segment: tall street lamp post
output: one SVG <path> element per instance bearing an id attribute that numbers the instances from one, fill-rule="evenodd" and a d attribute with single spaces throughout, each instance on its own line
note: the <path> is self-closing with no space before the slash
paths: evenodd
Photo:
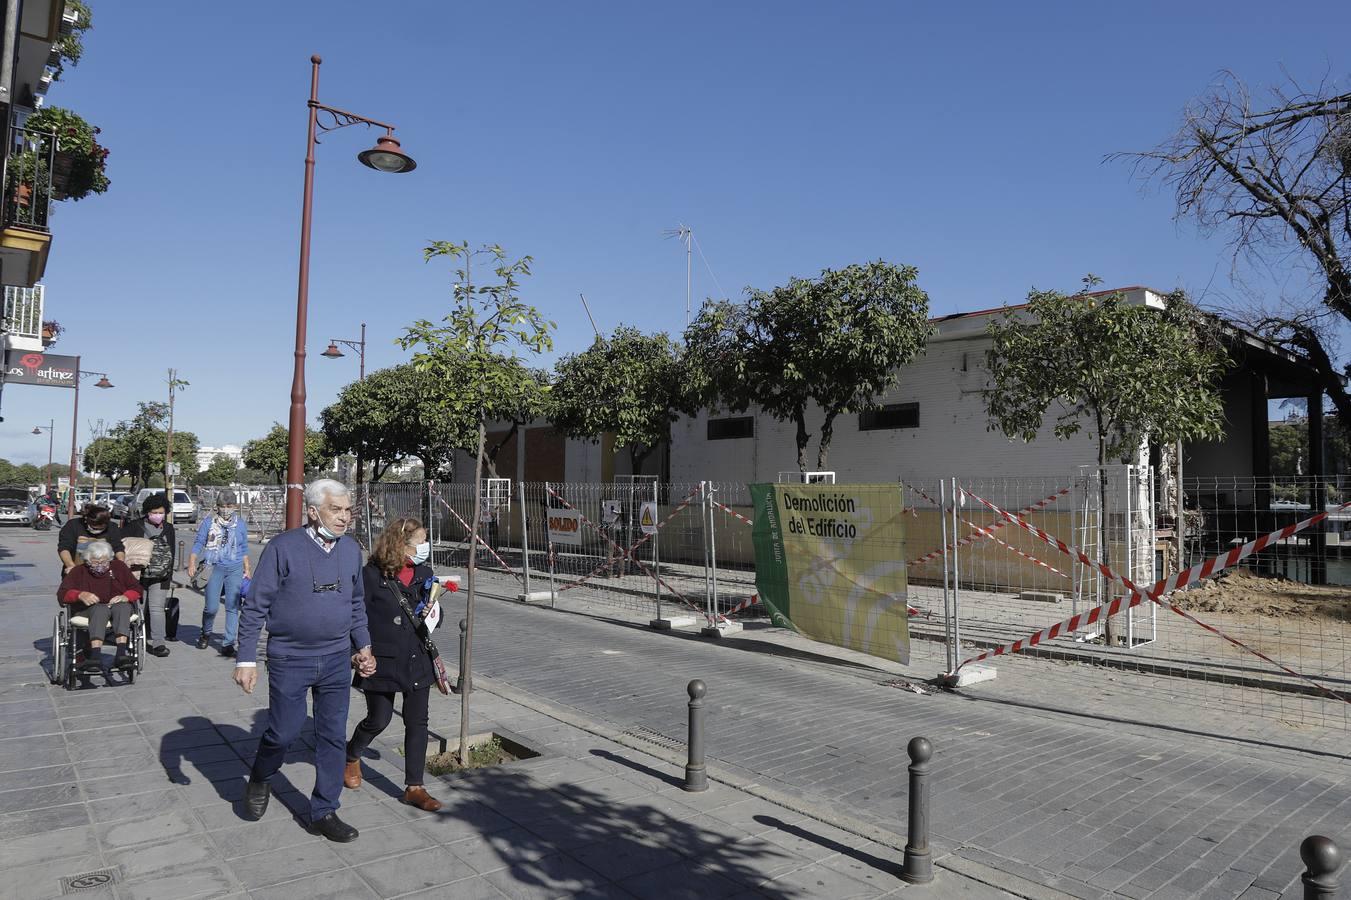
<path id="1" fill-rule="evenodd" d="M 286 511 L 286 528 L 294 528 L 302 524 L 306 395 L 304 375 L 314 168 L 314 151 L 319 131 L 327 132 L 356 124 L 385 128 L 386 133 L 377 139 L 375 147 L 358 154 L 359 162 L 378 171 L 390 173 L 410 173 L 416 166 L 415 161 L 401 150 L 392 125 L 322 104 L 318 101 L 318 80 L 321 58 L 316 54 L 311 57 L 312 70 L 303 194 L 296 322 L 295 357 L 289 421 Z M 329 118 L 320 122 L 321 111 Z"/>
<path id="2" fill-rule="evenodd" d="M 68 491 L 67 510 L 67 516 L 72 517 L 75 513 L 75 487 L 77 480 L 77 444 L 79 395 L 80 383 L 83 378 L 97 375 L 101 378 L 93 385 L 97 388 L 106 389 L 114 387 L 106 373 L 87 371 L 79 369 L 79 359 L 77 355 L 76 360 L 77 375 L 75 380 L 72 425 L 72 436 L 69 475 L 70 486 Z"/>
<path id="3" fill-rule="evenodd" d="M 35 426 L 32 432 L 35 435 L 40 435 L 45 429 L 49 434 L 49 452 L 47 466 L 44 472 L 44 490 L 45 494 L 50 495 L 51 491 L 51 475 L 53 459 L 54 423 L 54 419 L 51 419 L 48 426 Z"/>
<path id="4" fill-rule="evenodd" d="M 357 341 L 338 339 L 331 339 L 330 344 L 321 355 L 326 358 L 333 359 L 341 358 L 346 355 L 336 345 L 341 344 L 357 351 L 359 360 L 359 381 L 364 381 L 366 337 L 366 323 L 362 322 L 360 327 L 361 338 Z M 359 446 L 356 455 L 356 485 L 361 486 L 363 479 L 363 473 L 364 457 L 363 448 Z"/>

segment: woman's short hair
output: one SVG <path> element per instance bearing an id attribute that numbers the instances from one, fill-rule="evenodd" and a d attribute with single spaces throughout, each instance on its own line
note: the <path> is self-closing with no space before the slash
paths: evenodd
<path id="1" fill-rule="evenodd" d="M 80 550 L 80 554 L 83 560 L 87 561 L 100 560 L 111 560 L 114 556 L 113 548 L 109 542 L 100 540 L 96 540 L 85 544 Z"/>
<path id="2" fill-rule="evenodd" d="M 147 515 L 152 511 L 156 509 L 164 510 L 167 514 L 169 507 L 169 503 L 166 494 L 161 492 L 146 497 L 142 504 L 141 510 L 143 515 Z"/>
<path id="3" fill-rule="evenodd" d="M 338 497 L 350 496 L 350 489 L 341 482 L 334 479 L 320 478 L 306 485 L 304 492 L 304 501 L 306 506 L 320 507 L 323 503 L 325 496 L 330 495 Z"/>
<path id="4" fill-rule="evenodd" d="M 395 577 L 409 559 L 405 546 L 413 535 L 424 527 L 417 518 L 403 517 L 390 522 L 377 538 L 370 554 L 370 561 L 375 563 L 385 577 Z"/>
<path id="5" fill-rule="evenodd" d="M 106 526 L 109 522 L 111 518 L 111 513 L 107 507 L 98 504 L 90 503 L 85 506 L 82 511 L 82 517 L 86 525 L 99 526 Z"/>

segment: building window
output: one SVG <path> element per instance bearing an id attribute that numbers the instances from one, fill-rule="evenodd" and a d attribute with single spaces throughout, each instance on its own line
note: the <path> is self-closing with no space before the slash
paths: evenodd
<path id="1" fill-rule="evenodd" d="M 907 429 L 919 427 L 919 403 L 903 403 L 886 405 L 874 410 L 869 410 L 859 413 L 859 431 Z"/>
<path id="2" fill-rule="evenodd" d="M 721 440 L 751 438 L 754 436 L 754 417 L 750 416 L 734 417 L 707 420 L 707 440 Z"/>

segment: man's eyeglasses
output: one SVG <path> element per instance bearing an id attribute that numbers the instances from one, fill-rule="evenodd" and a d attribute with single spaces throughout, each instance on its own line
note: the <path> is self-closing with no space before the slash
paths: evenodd
<path id="1" fill-rule="evenodd" d="M 338 591 L 340 587 L 340 583 L 336 582 L 321 584 L 316 581 L 312 581 L 314 593 L 334 592 Z"/>

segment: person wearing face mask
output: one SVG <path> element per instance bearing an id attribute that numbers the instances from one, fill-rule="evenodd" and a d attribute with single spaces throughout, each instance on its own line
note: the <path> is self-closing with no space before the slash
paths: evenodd
<path id="1" fill-rule="evenodd" d="M 84 613 L 88 620 L 88 651 L 79 667 L 80 674 L 98 674 L 102 672 L 101 647 L 110 623 L 115 637 L 116 649 L 114 667 L 124 670 L 134 665 L 134 661 L 127 651 L 131 617 L 135 602 L 141 598 L 141 586 L 129 568 L 120 560 L 115 558 L 111 544 L 101 540 L 86 542 L 82 552 L 84 557 L 83 564 L 74 566 L 61 582 L 57 595 L 58 601 Z"/>
<path id="2" fill-rule="evenodd" d="M 220 492 L 216 499 L 217 508 L 215 513 L 200 523 L 188 563 L 188 577 L 195 578 L 199 563 L 211 564 L 212 572 L 204 591 L 204 605 L 201 631 L 196 645 L 197 649 L 207 649 L 218 609 L 223 599 L 226 610 L 225 629 L 220 650 L 222 656 L 234 658 L 236 633 L 240 614 L 240 589 L 243 578 L 250 577 L 250 567 L 247 524 L 237 511 L 238 500 L 235 492 L 227 489 Z"/>
<path id="3" fill-rule="evenodd" d="M 149 627 L 147 637 L 150 644 L 147 652 L 157 657 L 167 657 L 171 652 L 165 644 L 166 622 L 165 605 L 175 563 L 176 551 L 176 535 L 173 523 L 167 521 L 169 502 L 164 493 L 157 493 L 146 498 L 142 503 L 141 516 L 128 521 L 120 531 L 123 538 L 137 537 L 151 540 L 153 549 L 148 564 L 136 572 L 146 600 Z"/>
<path id="4" fill-rule="evenodd" d="M 63 565 L 62 576 L 68 574 L 81 563 L 84 546 L 94 541 L 106 541 L 112 547 L 117 558 L 121 560 L 125 554 L 120 532 L 111 522 L 111 512 L 105 507 L 91 503 L 84 507 L 80 516 L 72 518 L 61 528 L 58 538 L 58 553 Z"/>
<path id="5" fill-rule="evenodd" d="M 258 641 L 265 625 L 267 632 L 268 716 L 243 797 L 244 815 L 251 820 L 262 819 L 270 802 L 270 784 L 307 721 L 307 698 L 313 696 L 315 778 L 310 807 L 310 831 L 336 842 L 354 841 L 359 832 L 336 816 L 341 796 L 352 667 L 364 678 L 377 673 L 367 620 L 360 544 L 345 535 L 352 522 L 352 499 L 348 487 L 333 479 L 319 479 L 304 488 L 307 525 L 282 532 L 268 542 L 258 561 L 240 619 L 238 656 L 233 681 L 248 694 L 256 687 Z"/>
<path id="6" fill-rule="evenodd" d="M 344 786 L 352 790 L 362 786 L 360 756 L 392 720 L 396 693 L 403 694 L 405 792 L 400 801 L 429 813 L 440 809 L 442 804 L 428 793 L 423 784 L 428 742 L 428 715 L 430 688 L 438 683 L 434 660 L 435 647 L 416 611 L 426 601 L 434 574 L 426 562 L 430 552 L 426 529 L 414 518 L 400 518 L 389 524 L 376 541 L 363 572 L 366 612 L 377 669 L 374 675 L 356 675 L 352 685 L 365 694 L 367 713 L 347 742 Z"/>

